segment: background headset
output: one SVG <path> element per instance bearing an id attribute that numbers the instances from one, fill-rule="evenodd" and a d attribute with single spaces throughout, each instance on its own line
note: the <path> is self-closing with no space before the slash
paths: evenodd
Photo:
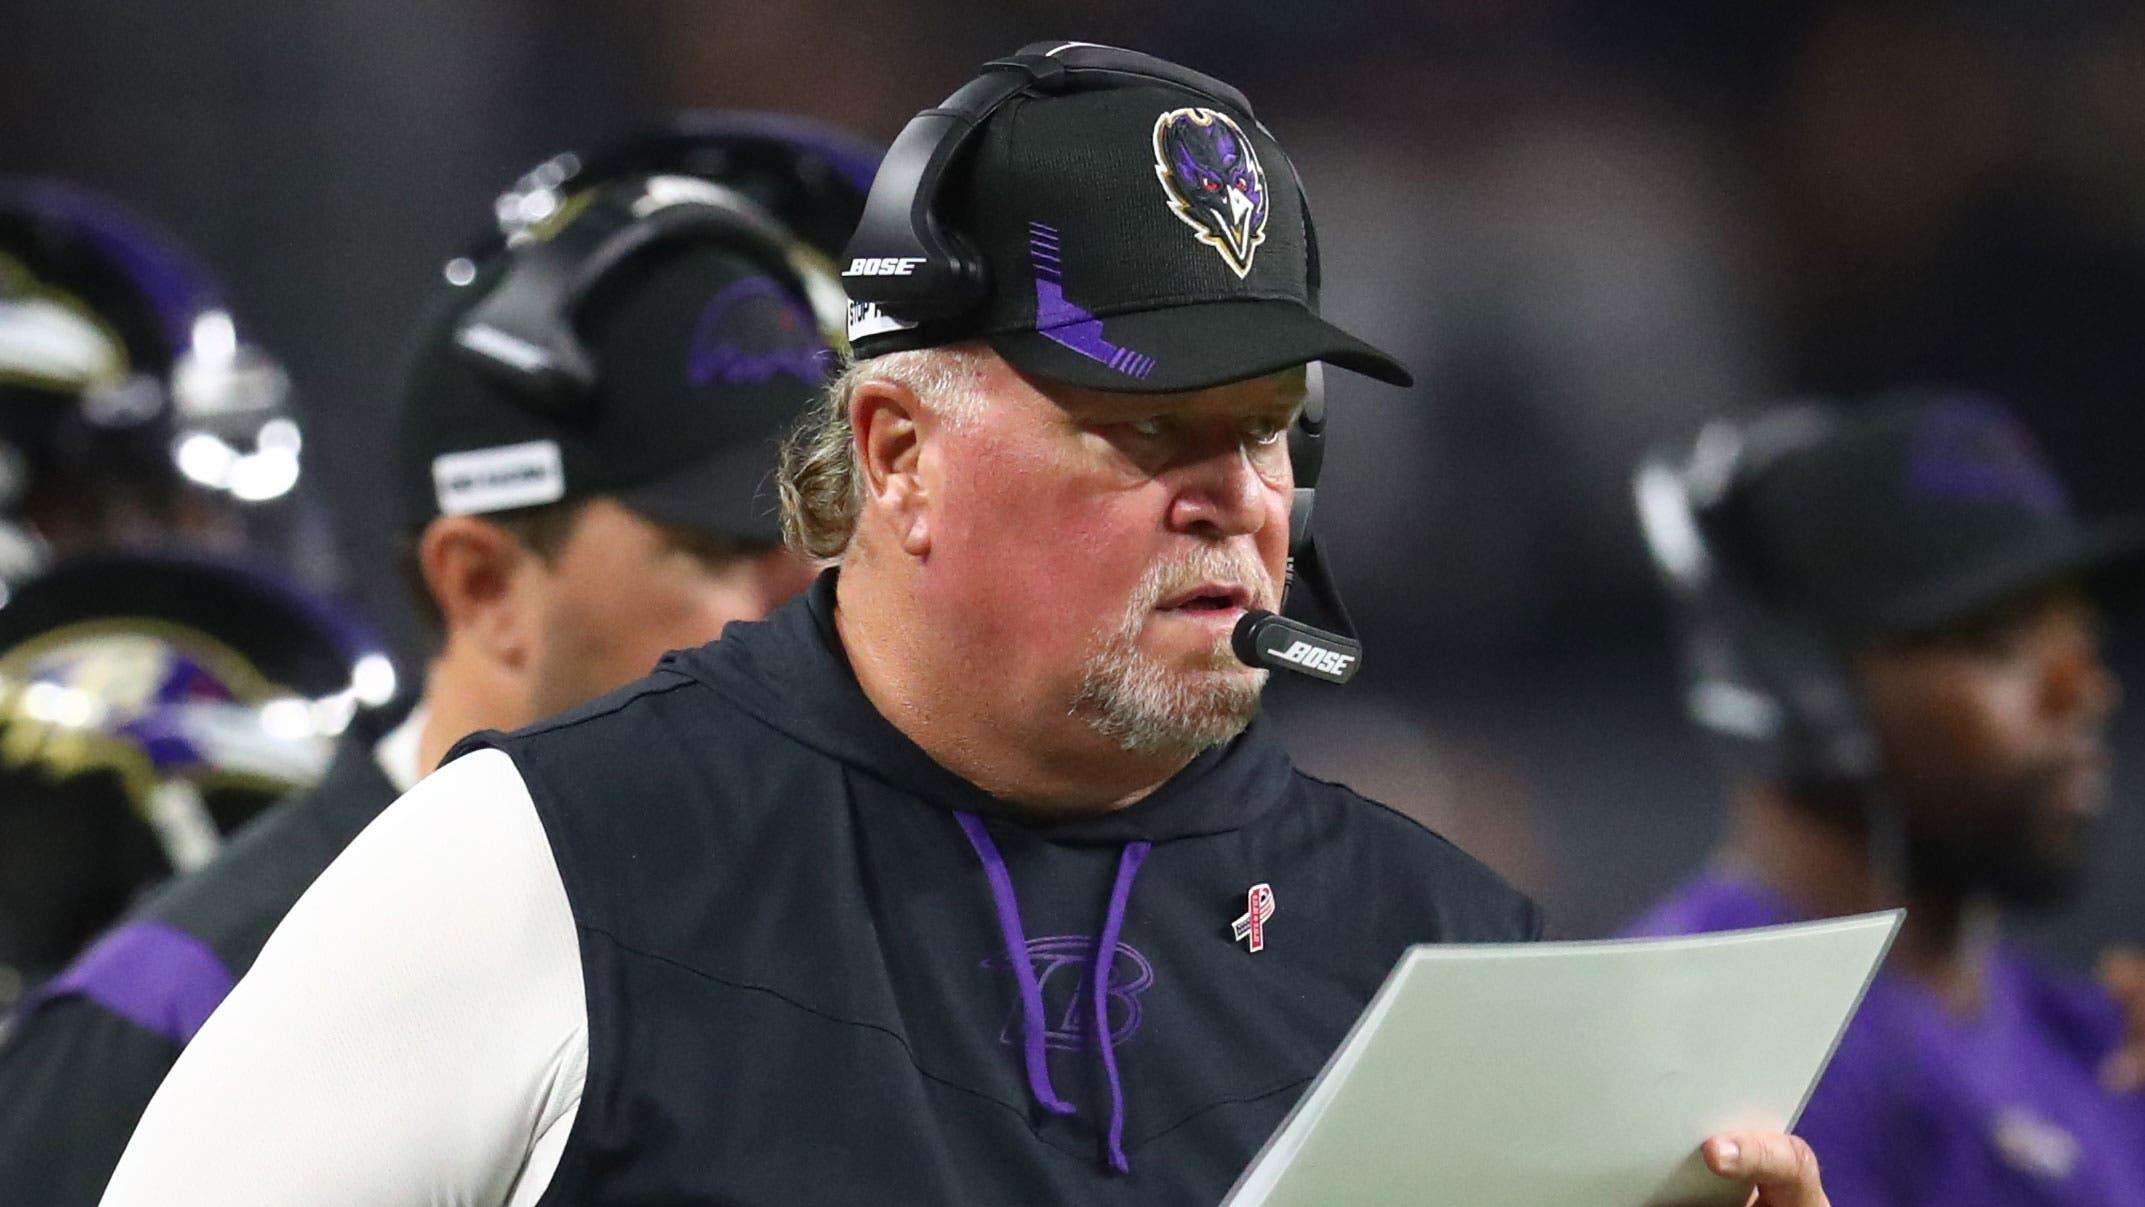
<path id="1" fill-rule="evenodd" d="M 1818 445 L 1838 427 L 1839 415 L 1823 403 L 1796 403 L 1743 419 L 1720 419 L 1707 424 L 1687 447 L 1656 450 L 1643 461 L 1634 478 L 1634 495 L 1649 553 L 1675 601 L 1683 637 L 1688 710 L 1695 723 L 1719 740 L 1738 769 L 1788 783 L 1850 785 L 1874 793 L 1880 766 L 1875 731 L 1837 643 L 1820 625 L 1778 602 L 1779 592 L 1765 581 L 1749 516 L 1750 487 L 1782 459 Z"/>
<path id="2" fill-rule="evenodd" d="M 602 151 L 556 155 L 526 174 L 496 200 L 497 227 L 445 268 L 449 282 L 465 287 L 477 279 L 477 266 L 502 255 L 510 257 L 502 276 L 456 326 L 456 347 L 471 363 L 515 386 L 534 409 L 558 416 L 584 406 L 600 380 L 600 366 L 575 329 L 582 307 L 622 266 L 659 247 L 708 240 L 756 260 L 806 301 L 829 348 L 844 349 L 846 301 L 828 254 L 860 208 L 873 156 L 867 145 L 826 126 L 759 115 L 708 113 L 685 115 L 650 133 Z M 812 229 L 795 231 L 774 216 L 774 211 L 808 214 Z M 715 173 L 737 182 L 737 188 L 706 179 Z"/>
<path id="3" fill-rule="evenodd" d="M 1038 42 L 983 65 L 978 76 L 935 107 L 915 115 L 894 140 L 871 186 L 864 212 L 843 256 L 846 264 L 889 257 L 917 262 L 907 275 L 842 275 L 852 306 L 871 306 L 906 323 L 922 325 L 952 322 L 987 301 L 990 287 L 988 262 L 964 236 L 942 224 L 938 211 L 942 193 L 954 168 L 992 115 L 1015 96 L 1066 94 L 1160 83 L 1197 94 L 1264 129 L 1242 93 L 1218 79 L 1154 56 L 1083 42 Z M 1326 429 L 1322 364 L 1306 364 L 1306 398 L 1288 437 L 1295 476 L 1290 528 L 1289 586 L 1301 577 L 1338 633 L 1255 609 L 1244 616 L 1231 642 L 1240 659 L 1252 665 L 1295 672 L 1332 682 L 1347 682 L 1361 666 L 1362 648 L 1309 530 Z M 1316 230 L 1298 180 L 1305 232 L 1309 299 L 1316 306 L 1320 280 Z"/>

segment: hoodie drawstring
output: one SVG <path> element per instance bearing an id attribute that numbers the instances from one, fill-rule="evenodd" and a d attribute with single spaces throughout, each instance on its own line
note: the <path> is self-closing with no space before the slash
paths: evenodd
<path id="1" fill-rule="evenodd" d="M 1131 1172 L 1122 1145 L 1124 1126 L 1124 1096 L 1114 1049 L 1114 1034 L 1109 1022 L 1108 1009 L 1111 966 L 1124 920 L 1133 882 L 1152 845 L 1146 841 L 1129 842 L 1122 850 L 1101 935 L 1097 940 L 1092 985 L 1094 1030 L 1101 1053 L 1111 1098 L 1111 1110 L 1107 1134 L 1107 1154 L 1110 1166 L 1120 1174 Z"/>
<path id="2" fill-rule="evenodd" d="M 1013 885 L 1001 855 L 980 819 L 971 813 L 959 812 L 955 816 L 983 864 L 993 895 L 1002 936 L 1021 996 L 1026 1070 L 1032 1096 L 1046 1111 L 1061 1116 L 1075 1114 L 1075 1107 L 1057 1096 L 1050 1080 L 1047 1061 L 1040 986 L 1027 953 L 1027 945 Z"/>
<path id="3" fill-rule="evenodd" d="M 1021 997 L 1025 1067 L 1032 1097 L 1046 1112 L 1062 1116 L 1074 1115 L 1075 1107 L 1057 1096 L 1049 1076 L 1041 990 L 1030 959 L 1014 887 L 1006 864 L 980 817 L 959 811 L 955 816 L 982 864 L 993 895 L 1001 934 Z M 1110 969 L 1127 910 L 1132 885 L 1153 844 L 1139 841 L 1128 843 L 1122 850 L 1102 930 L 1095 944 L 1091 992 L 1094 1030 L 1111 1096 L 1111 1108 L 1106 1137 L 1106 1161 L 1115 1172 L 1129 1173 L 1129 1163 L 1123 1151 L 1124 1099 L 1108 1014 Z"/>

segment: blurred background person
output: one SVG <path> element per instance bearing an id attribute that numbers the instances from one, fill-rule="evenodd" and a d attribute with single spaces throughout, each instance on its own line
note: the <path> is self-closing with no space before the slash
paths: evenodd
<path id="1" fill-rule="evenodd" d="M 385 700 L 394 676 L 379 637 L 323 593 L 339 575 L 316 497 L 300 480 L 301 433 L 285 372 L 237 323 L 218 279 L 171 235 L 99 194 L 55 180 L 0 179 L 0 1012 L 61 965 L 148 885 L 206 861 L 229 831 L 287 791 L 314 782 L 325 765 L 329 745 L 358 702 Z"/>
<path id="2" fill-rule="evenodd" d="M 1810 402 L 1707 425 L 1685 453 L 1649 460 L 1636 483 L 1650 546 L 1684 618 L 1691 715 L 1732 755 L 1736 778 L 1725 845 L 1709 868 L 1640 921 L 1637 933 L 1659 935 L 1750 927 L 1905 905 L 1904 926 L 1796 1129 L 1821 1153 L 1828 1186 L 1840 1202 L 1875 1206 L 2061 1203 L 2090 1207 L 2145 1203 L 2145 1078 L 2123 1050 L 2145 1038 L 2145 985 L 2099 988 L 2030 959 L 2001 936 L 2003 914 L 2059 901 L 2079 887 L 2108 790 L 2108 727 L 2120 690 L 2104 658 L 2095 584 L 2137 568 L 2145 525 L 2082 525 L 2037 445 L 2003 406 L 1984 396 L 1893 394 L 1854 410 Z"/>
<path id="3" fill-rule="evenodd" d="M 547 159 L 496 201 L 496 230 L 446 266 L 410 355 L 385 491 L 407 525 L 403 575 L 436 627 L 437 644 L 416 698 L 357 716 L 324 779 L 249 827 L 217 860 L 163 892 L 29 1000 L 0 1045 L 0 1187 L 37 1204 L 94 1203 L 163 1072 L 253 960 L 285 911 L 348 841 L 468 731 L 523 726 L 645 675 L 665 651 L 713 640 L 729 620 L 757 619 L 809 583 L 811 565 L 782 548 L 772 474 L 780 438 L 831 369 L 847 310 L 831 260 L 860 212 L 877 151 L 841 131 L 766 114 L 689 114 L 631 141 Z"/>

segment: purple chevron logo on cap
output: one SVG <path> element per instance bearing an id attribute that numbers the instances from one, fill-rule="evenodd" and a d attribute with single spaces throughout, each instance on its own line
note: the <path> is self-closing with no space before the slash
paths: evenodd
<path id="1" fill-rule="evenodd" d="M 1146 378 L 1156 366 L 1156 359 L 1105 339 L 1102 322 L 1095 315 L 1067 299 L 1063 291 L 1060 236 L 1054 227 L 1032 220 L 1029 224 L 1029 246 L 1037 299 L 1035 324 L 1038 334 L 1076 353 L 1136 379 Z"/>

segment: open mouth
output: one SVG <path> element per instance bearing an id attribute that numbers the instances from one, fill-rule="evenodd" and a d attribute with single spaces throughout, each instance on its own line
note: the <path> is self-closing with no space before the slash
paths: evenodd
<path id="1" fill-rule="evenodd" d="M 1180 612 L 1195 615 L 1219 615 L 1249 608 L 1251 601 L 1251 592 L 1240 586 L 1210 582 L 1177 592 L 1166 598 L 1158 606 L 1158 610 Z"/>

